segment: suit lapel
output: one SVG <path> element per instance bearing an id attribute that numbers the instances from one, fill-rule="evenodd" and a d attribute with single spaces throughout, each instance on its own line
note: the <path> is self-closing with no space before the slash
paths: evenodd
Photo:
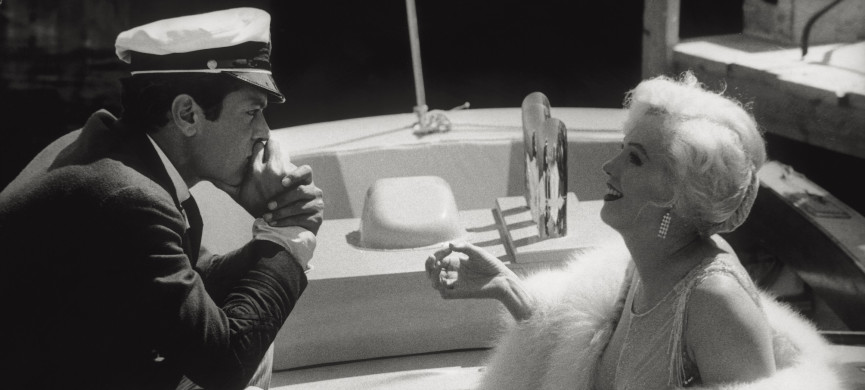
<path id="1" fill-rule="evenodd" d="M 191 195 L 186 201 L 182 202 L 182 207 L 189 223 L 189 227 L 184 234 L 184 248 L 194 267 L 197 262 L 200 247 L 203 228 L 203 224 L 199 209 L 195 200 Z"/>

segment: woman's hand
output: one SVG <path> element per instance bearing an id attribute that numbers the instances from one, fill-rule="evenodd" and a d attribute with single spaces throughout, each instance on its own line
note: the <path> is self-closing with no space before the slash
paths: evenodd
<path id="1" fill-rule="evenodd" d="M 467 243 L 450 243 L 448 247 L 440 250 L 429 256 L 426 262 L 426 270 L 434 288 L 438 290 L 444 299 L 475 298 L 498 298 L 501 293 L 497 279 L 505 277 L 517 277 L 503 263 L 486 251 L 474 245 Z"/>
<path id="2" fill-rule="evenodd" d="M 434 288 L 439 291 L 443 299 L 486 298 L 497 299 L 503 303 L 517 320 L 527 319 L 531 314 L 530 296 L 522 289 L 518 276 L 495 257 L 481 248 L 469 243 L 450 243 L 448 247 L 440 250 L 429 256 L 426 262 L 426 270 Z"/>

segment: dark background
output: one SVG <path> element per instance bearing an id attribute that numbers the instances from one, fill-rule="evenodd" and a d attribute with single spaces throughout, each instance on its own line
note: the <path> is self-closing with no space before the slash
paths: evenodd
<path id="1" fill-rule="evenodd" d="M 6 1 L 0 5 L 0 33 L 3 76 L 0 82 L 0 113 L 2 132 L 0 186 L 5 186 L 40 149 L 64 133 L 79 128 L 90 114 L 101 107 L 120 115 L 118 78 L 124 75 L 122 64 L 115 58 L 113 43 L 118 32 L 162 18 L 248 5 L 268 10 L 272 16 L 273 64 L 278 85 L 288 98 L 286 104 L 270 106 L 266 114 L 272 128 L 366 116 L 411 112 L 416 104 L 405 3 L 401 0 L 373 1 L 165 1 L 130 2 L 104 0 Z M 530 1 L 492 1 L 416 0 L 427 105 L 432 109 L 449 109 L 469 101 L 472 108 L 517 107 L 529 92 L 543 91 L 555 106 L 620 107 L 624 92 L 639 82 L 643 2 L 637 0 L 581 1 L 534 0 Z M 682 1 L 681 33 L 683 37 L 741 32 L 741 1 L 686 1 Z"/>
<path id="2" fill-rule="evenodd" d="M 468 102 L 475 108 L 518 106 L 527 94 L 534 91 L 543 91 L 555 106 L 620 107 L 624 92 L 639 82 L 642 33 L 642 1 L 629 0 L 589 1 L 490 1 L 416 0 L 427 104 L 433 109 L 448 109 Z M 289 2 L 274 2 L 271 9 L 274 16 L 274 59 L 283 71 L 279 80 L 289 99 L 286 106 L 271 110 L 272 122 L 276 127 L 327 120 L 412 111 L 415 100 L 405 1 L 393 0 L 384 2 L 346 2 L 337 9 L 323 1 L 297 12 Z M 708 35 L 741 31 L 741 0 L 733 1 L 683 1 L 682 36 Z"/>
<path id="3" fill-rule="evenodd" d="M 115 0 L 0 0 L 0 188 L 4 187 L 37 152 L 57 137 L 81 126 L 92 112 L 102 107 L 119 116 L 119 78 L 127 74 L 114 53 L 114 41 L 118 32 L 159 19 L 242 6 L 263 8 L 272 14 L 273 65 L 277 81 L 288 102 L 270 107 L 265 113 L 272 128 L 367 116 L 411 112 L 416 105 L 405 0 L 352 1 L 204 0 L 161 0 L 139 1 Z M 620 107 L 624 93 L 640 80 L 643 0 L 508 0 L 494 1 L 416 0 L 427 105 L 432 109 L 449 109 L 469 101 L 472 108 L 517 107 L 529 92 L 540 91 L 548 96 L 553 106 Z M 865 160 L 766 134 L 769 157 L 791 166 L 861 213 L 865 213 L 864 191 L 851 184 L 850 173 L 865 170 Z M 742 0 L 682 0 L 679 26 L 681 38 L 742 32 Z"/>

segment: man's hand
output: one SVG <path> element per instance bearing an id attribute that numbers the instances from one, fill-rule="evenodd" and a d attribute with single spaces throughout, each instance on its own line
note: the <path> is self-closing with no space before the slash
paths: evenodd
<path id="1" fill-rule="evenodd" d="M 265 144 L 257 141 L 253 147 L 253 157 L 248 171 L 240 186 L 236 187 L 214 184 L 225 192 L 255 218 L 263 218 L 269 225 L 278 227 L 299 226 L 316 234 L 323 220 L 323 205 L 322 191 L 313 184 L 312 171 L 308 165 L 297 167 L 289 162 L 283 162 L 281 151 L 277 142 L 272 139 Z"/>
<path id="2" fill-rule="evenodd" d="M 239 186 L 231 186 L 218 182 L 212 182 L 216 187 L 225 192 L 236 202 L 255 218 L 261 217 L 267 210 L 266 203 L 283 189 L 282 182 L 286 169 L 283 163 L 278 143 L 274 140 L 269 140 L 265 146 L 264 140 L 258 140 L 253 146 L 252 160 L 249 165 L 247 173 Z M 295 169 L 292 164 L 289 169 Z"/>
<path id="3" fill-rule="evenodd" d="M 316 235 L 322 222 L 324 205 L 322 191 L 314 185 L 312 178 L 312 170 L 307 164 L 290 171 L 282 181 L 283 191 L 271 199 L 267 205 L 268 212 L 262 216 L 271 226 L 297 226 L 307 229 Z"/>

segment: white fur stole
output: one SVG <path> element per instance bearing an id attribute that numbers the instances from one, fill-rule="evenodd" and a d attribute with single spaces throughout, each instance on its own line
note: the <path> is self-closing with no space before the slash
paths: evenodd
<path id="1" fill-rule="evenodd" d="M 508 318 L 509 328 L 501 337 L 493 355 L 488 363 L 480 389 L 500 390 L 511 389 L 592 389 L 600 357 L 613 333 L 622 309 L 624 290 L 623 283 L 630 256 L 624 249 L 605 248 L 571 258 L 565 269 L 537 272 L 524 279 L 525 287 L 534 299 L 534 312 L 530 319 L 517 324 Z M 844 389 L 843 385 L 833 367 L 832 356 L 827 343 L 817 332 L 813 325 L 784 304 L 778 303 L 767 294 L 761 293 L 763 308 L 774 331 L 773 341 L 777 370 L 773 376 L 749 383 L 694 387 L 698 389 L 739 390 L 788 389 Z"/>

